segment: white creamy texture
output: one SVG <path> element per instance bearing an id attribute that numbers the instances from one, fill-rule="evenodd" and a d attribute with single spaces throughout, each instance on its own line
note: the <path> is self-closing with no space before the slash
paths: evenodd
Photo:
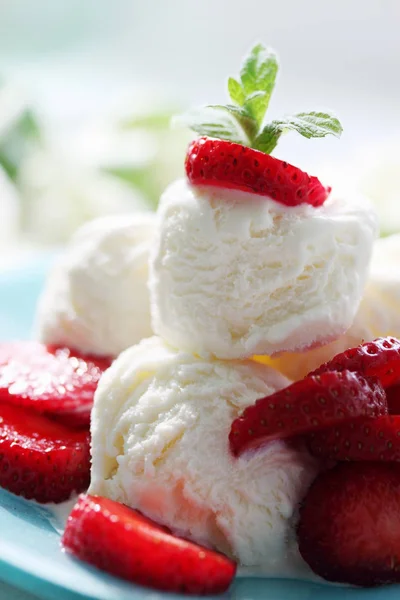
<path id="1" fill-rule="evenodd" d="M 289 208 L 267 198 L 248 193 L 209 187 L 195 188 L 182 179 L 168 187 L 159 206 L 159 224 L 154 246 L 150 256 L 150 288 L 154 331 L 174 346 L 203 355 L 211 354 L 227 359 L 303 349 L 324 343 L 341 335 L 352 323 L 362 296 L 377 226 L 376 216 L 369 204 L 361 198 L 352 202 L 332 196 L 322 207 L 316 209 L 306 204 Z"/>
<path id="2" fill-rule="evenodd" d="M 364 341 L 371 341 L 377 337 L 392 336 L 400 338 L 400 234 L 377 240 L 374 246 L 369 276 L 361 303 L 353 324 L 347 332 L 333 343 L 304 353 L 293 353 L 283 354 L 276 359 L 267 361 L 293 379 L 300 379 L 309 372 L 339 353 L 349 348 L 356 346 Z"/>
<path id="3" fill-rule="evenodd" d="M 39 339 L 45 343 L 64 344 L 88 353 L 116 356 L 123 350 L 152 334 L 148 286 L 148 257 L 155 225 L 155 214 L 135 213 L 121 216 L 107 217 L 95 220 L 81 228 L 72 239 L 65 253 L 52 270 L 40 300 L 37 313 L 36 326 Z"/>
<path id="4" fill-rule="evenodd" d="M 254 362 L 207 360 L 170 348 L 159 338 L 154 337 L 126 350 L 103 375 L 96 393 L 92 417 L 92 478 L 89 493 L 100 494 L 134 507 L 183 536 L 216 548 L 234 557 L 243 565 L 266 574 L 299 573 L 305 568 L 298 551 L 293 527 L 298 504 L 316 475 L 317 465 L 305 450 L 295 450 L 279 440 L 259 451 L 235 459 L 230 453 L 228 439 L 231 423 L 245 407 L 287 385 L 289 381 L 276 371 Z"/>

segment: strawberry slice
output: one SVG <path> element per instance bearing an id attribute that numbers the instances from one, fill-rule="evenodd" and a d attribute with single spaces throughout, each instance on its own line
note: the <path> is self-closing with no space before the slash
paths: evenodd
<path id="1" fill-rule="evenodd" d="M 67 348 L 47 347 L 39 342 L 24 342 L 0 343 L 0 401 L 26 407 L 53 417 L 71 426 L 87 426 L 90 422 L 90 415 L 94 393 L 101 375 L 111 362 L 109 358 L 86 357 Z"/>
<path id="2" fill-rule="evenodd" d="M 371 342 L 364 343 L 354 348 L 349 349 L 344 352 L 337 355 L 328 362 L 322 365 L 317 369 L 310 374 L 316 375 L 330 371 L 357 371 L 366 377 L 373 376 L 378 378 L 381 382 L 383 387 L 386 388 L 400 382 L 400 341 L 393 337 L 387 337 L 385 338 L 378 338 Z"/>
<path id="3" fill-rule="evenodd" d="M 292 165 L 257 150 L 228 141 L 204 137 L 200 137 L 192 142 L 188 149 L 185 164 L 186 173 L 189 180 L 193 185 L 204 185 L 217 186 L 236 189 L 269 197 L 287 206 L 296 206 L 303 203 L 307 203 L 315 207 L 322 205 L 330 194 L 331 188 L 323 186 L 317 178 L 311 176 Z"/>
<path id="4" fill-rule="evenodd" d="M 62 425 L 32 411 L 8 404 L 0 404 L 0 485 L 15 494 L 41 502 L 61 502 L 68 499 L 73 491 L 80 492 L 88 487 L 90 479 L 90 440 L 88 432 L 71 430 Z"/>
<path id="5" fill-rule="evenodd" d="M 367 380 L 359 374 L 344 371 L 323 373 L 319 376 L 309 376 L 270 396 L 259 399 L 254 405 L 246 408 L 243 414 L 233 422 L 229 437 L 232 454 L 237 455 L 254 446 L 271 440 L 287 438 L 329 427 L 361 416 L 370 417 L 387 414 L 386 394 L 377 380 Z"/>
<path id="6" fill-rule="evenodd" d="M 166 591 L 194 594 L 210 594 L 223 592 L 228 588 L 235 574 L 236 568 L 235 564 L 223 555 L 172 535 L 164 528 L 156 524 L 139 513 L 121 504 L 100 496 L 81 495 L 70 516 L 62 540 L 64 548 L 78 558 L 112 574 L 138 584 Z"/>
<path id="7" fill-rule="evenodd" d="M 297 531 L 300 553 L 313 571 L 327 580 L 363 586 L 373 586 L 381 584 L 400 582 L 400 465 L 396 463 L 386 463 L 366 462 L 364 463 L 340 463 L 333 469 L 324 472 L 315 480 L 303 502 Z"/>
<path id="8" fill-rule="evenodd" d="M 373 419 L 356 419 L 325 430 L 311 433 L 307 441 L 310 452 L 316 456 L 341 461 L 400 461 L 400 416 L 383 416 Z"/>
<path id="9" fill-rule="evenodd" d="M 389 413 L 395 415 L 400 415 L 400 385 L 398 384 L 390 387 L 386 389 L 387 400 Z"/>

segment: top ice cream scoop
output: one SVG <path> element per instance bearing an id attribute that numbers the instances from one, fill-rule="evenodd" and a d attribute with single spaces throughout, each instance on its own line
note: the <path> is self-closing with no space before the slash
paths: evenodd
<path id="1" fill-rule="evenodd" d="M 377 226 L 376 216 L 368 202 L 358 198 L 348 200 L 332 195 L 323 205 L 317 208 L 305 204 L 287 207 L 267 197 L 237 190 L 218 187 L 195 186 L 181 179 L 167 189 L 160 202 L 158 226 L 150 259 L 150 288 L 154 331 L 172 345 L 199 354 L 211 354 L 224 359 L 249 357 L 255 354 L 273 354 L 284 351 L 302 351 L 314 345 L 320 345 L 341 336 L 352 324 L 362 296 Z"/>

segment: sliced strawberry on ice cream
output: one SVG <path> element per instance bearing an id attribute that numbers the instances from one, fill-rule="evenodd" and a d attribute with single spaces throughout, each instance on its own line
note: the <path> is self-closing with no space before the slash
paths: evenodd
<path id="1" fill-rule="evenodd" d="M 388 408 L 389 414 L 396 415 L 400 415 L 400 384 L 396 384 L 386 389 Z"/>
<path id="2" fill-rule="evenodd" d="M 315 480 L 303 502 L 297 531 L 300 552 L 303 558 L 315 573 L 327 580 L 363 586 L 372 586 L 400 582 L 400 465 L 396 463 L 365 462 L 365 463 L 341 463 L 333 469 L 326 471 Z"/>
<path id="3" fill-rule="evenodd" d="M 39 502 L 61 502 L 68 499 L 73 492 L 81 492 L 88 486 L 90 479 L 90 442 L 88 432 L 72 430 L 30 410 L 0 402 L 0 486 L 14 493 Z"/>
<path id="4" fill-rule="evenodd" d="M 345 370 L 358 372 L 366 377 L 375 376 L 381 381 L 383 387 L 387 388 L 400 382 L 400 341 L 393 337 L 387 337 L 383 338 L 378 338 L 371 342 L 367 342 L 337 355 L 328 362 L 323 364 L 310 375 L 318 375 L 330 371 L 341 371 Z"/>
<path id="5" fill-rule="evenodd" d="M 382 416 L 374 419 L 356 419 L 350 422 L 346 422 L 325 430 L 312 433 L 308 438 L 309 451 L 316 456 L 341 461 L 400 461 L 400 416 Z"/>
<path id="6" fill-rule="evenodd" d="M 0 344 L 0 401 L 26 407 L 41 413 L 53 416 L 71 426 L 84 426 L 90 424 L 90 413 L 97 384 L 103 372 L 111 363 L 111 359 L 85 356 L 66 348 L 48 347 L 40 343 L 23 341 Z"/>
<path id="7" fill-rule="evenodd" d="M 185 163 L 186 174 L 190 182 L 194 185 L 208 185 L 241 190 L 269 197 L 287 206 L 296 206 L 303 203 L 307 203 L 315 207 L 323 204 L 331 191 L 331 187 L 324 187 L 318 179 L 309 175 L 298 168 L 258 150 L 224 140 L 201 137 L 192 142 L 188 150 Z"/>
<path id="8" fill-rule="evenodd" d="M 229 586 L 235 574 L 237 565 L 223 555 L 172 535 L 164 528 L 156 524 L 139 513 L 121 504 L 99 496 L 81 495 L 70 516 L 62 539 L 62 543 L 67 552 L 105 571 L 138 584 L 166 591 L 194 594 L 216 594 L 225 591 Z"/>
<path id="9" fill-rule="evenodd" d="M 283 439 L 330 427 L 360 417 L 374 417 L 387 414 L 386 396 L 382 387 L 377 380 L 367 379 L 356 373 L 344 371 L 340 372 L 329 372 L 316 376 L 311 375 L 267 397 L 261 398 L 252 406 L 246 408 L 242 415 L 233 422 L 229 436 L 230 446 L 235 456 L 250 448 L 275 439 Z"/>

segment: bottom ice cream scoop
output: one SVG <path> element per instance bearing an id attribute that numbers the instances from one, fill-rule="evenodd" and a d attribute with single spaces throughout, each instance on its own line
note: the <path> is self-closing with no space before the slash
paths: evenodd
<path id="1" fill-rule="evenodd" d="M 294 380 L 300 379 L 323 363 L 328 361 L 335 355 L 358 345 L 364 341 L 371 341 L 379 337 L 393 336 L 400 338 L 400 233 L 376 241 L 374 246 L 369 276 L 362 301 L 352 326 L 346 333 L 330 344 L 301 353 L 285 353 L 273 359 L 258 356 L 257 360 L 275 367 L 287 376 Z"/>
<path id="2" fill-rule="evenodd" d="M 36 320 L 36 328 L 40 341 L 49 344 L 66 345 L 88 354 L 116 356 L 123 350 L 152 334 L 149 295 L 147 286 L 148 272 L 148 256 L 154 229 L 155 215 L 151 213 L 134 213 L 125 215 L 100 218 L 82 227 L 72 239 L 63 256 L 58 260 L 50 274 L 39 302 Z"/>
<path id="3" fill-rule="evenodd" d="M 281 441 L 235 459 L 229 449 L 228 436 L 232 422 L 244 409 L 258 399 L 286 386 L 289 381 L 274 369 L 252 362 L 206 360 L 181 351 L 171 349 L 155 336 L 123 352 L 101 379 L 96 395 L 92 418 L 92 477 L 89 493 L 102 495 L 133 507 L 182 536 L 222 551 L 243 565 L 264 573 L 281 575 L 301 569 L 303 564 L 297 550 L 294 531 L 297 508 L 317 472 L 317 465 L 305 449 L 292 447 Z"/>

